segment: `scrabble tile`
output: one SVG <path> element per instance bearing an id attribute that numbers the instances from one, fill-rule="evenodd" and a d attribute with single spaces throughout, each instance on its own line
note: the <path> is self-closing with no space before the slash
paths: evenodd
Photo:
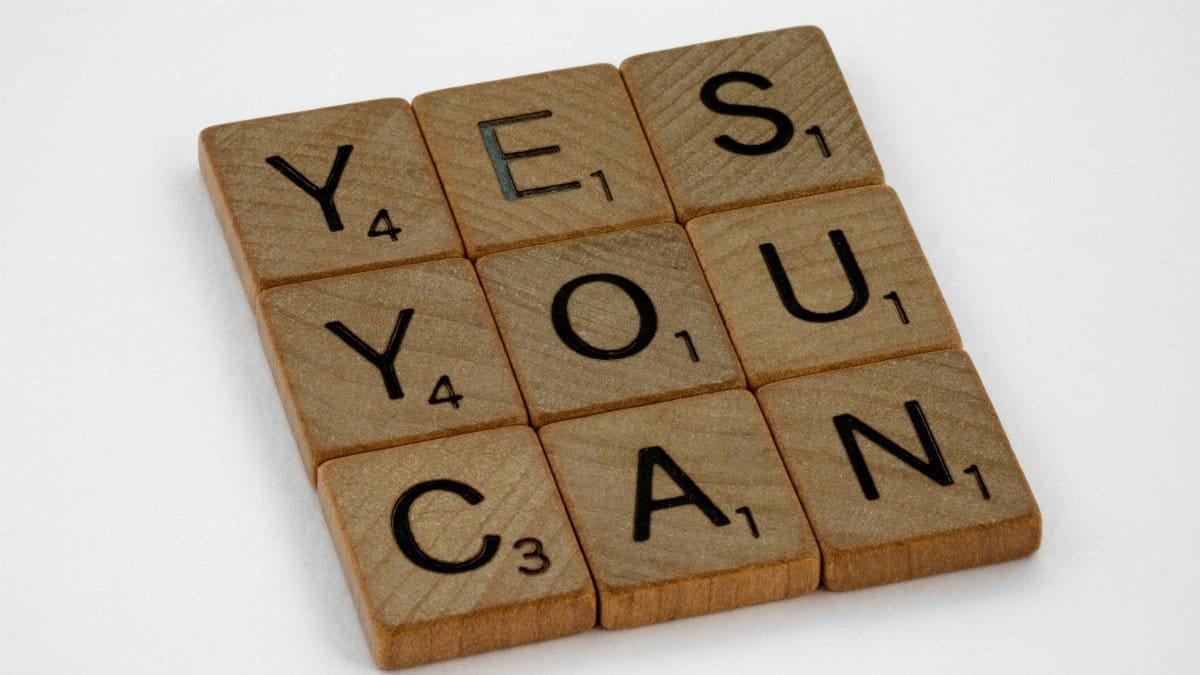
<path id="1" fill-rule="evenodd" d="M 594 626 L 596 613 L 594 589 L 537 438 L 529 427 L 509 427 L 346 457 L 323 464 L 319 471 L 319 490 L 322 506 L 376 661 L 382 668 L 398 668 L 586 631 Z"/>
<path id="2" fill-rule="evenodd" d="M 715 393 L 548 425 L 539 431 L 598 589 L 601 625 L 610 628 L 635 626 L 804 594 L 818 585 L 820 560 L 818 548 L 753 396 L 744 390 Z"/>
<path id="3" fill-rule="evenodd" d="M 799 27 L 694 45 L 631 57 L 620 66 L 681 221 L 717 211 L 882 182 L 882 170 L 832 52 L 822 32 L 814 27 Z"/>
<path id="4" fill-rule="evenodd" d="M 823 578 L 828 589 L 847 590 L 1012 559 L 1032 553 L 1040 544 L 1041 520 L 1037 505 L 969 357 L 963 351 L 946 350 L 779 382 L 759 389 L 758 396 L 823 553 Z"/>
<path id="5" fill-rule="evenodd" d="M 472 259 L 491 252 L 625 227 L 674 220 L 674 212 L 618 71 L 612 65 L 592 65 L 437 91 L 418 96 L 413 104 Z"/>
<path id="6" fill-rule="evenodd" d="M 300 283 L 273 289 L 259 296 L 260 330 L 310 478 L 322 461 L 348 454 L 504 425 L 523 424 L 527 420 L 520 395 L 478 281 L 469 262 L 458 258 Z"/>
<path id="7" fill-rule="evenodd" d="M 889 187 L 869 187 L 702 217 L 687 227 L 752 387 L 775 380 L 926 351 L 959 346 L 957 330 L 898 198 Z"/>
<path id="8" fill-rule="evenodd" d="M 479 260 L 477 267 L 535 426 L 595 412 L 744 385 L 743 375 L 691 248 L 680 225 L 664 224 L 604 234 L 491 255 Z"/>
<path id="9" fill-rule="evenodd" d="M 458 234 L 409 105 L 401 99 L 384 99 L 221 125 L 205 129 L 200 136 L 200 165 L 244 285 L 251 296 L 265 288 L 297 281 L 393 265 L 463 255 Z"/>

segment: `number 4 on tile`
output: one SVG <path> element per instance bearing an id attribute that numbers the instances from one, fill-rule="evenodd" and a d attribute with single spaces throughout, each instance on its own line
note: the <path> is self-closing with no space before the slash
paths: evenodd
<path id="1" fill-rule="evenodd" d="M 463 396 L 456 393 L 448 375 L 442 375 L 438 380 L 428 400 L 429 404 L 434 405 L 444 403 L 449 403 L 457 410 L 460 406 L 460 402 Z"/>

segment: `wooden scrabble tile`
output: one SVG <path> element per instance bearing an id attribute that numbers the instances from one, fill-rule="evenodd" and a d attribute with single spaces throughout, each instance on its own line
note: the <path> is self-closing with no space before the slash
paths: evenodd
<path id="1" fill-rule="evenodd" d="M 399 668 L 586 631 L 595 625 L 596 605 L 592 583 L 536 436 L 528 427 L 508 427 L 341 458 L 320 466 L 319 490 L 322 506 L 377 664 L 383 668 Z"/>
<path id="2" fill-rule="evenodd" d="M 601 624 L 608 628 L 630 627 L 804 594 L 818 585 L 820 559 L 817 545 L 752 394 L 737 389 L 551 424 L 539 431 L 598 589 Z"/>
<path id="3" fill-rule="evenodd" d="M 828 589 L 847 590 L 1012 559 L 1032 553 L 1040 544 L 1042 517 L 971 360 L 963 351 L 946 350 L 779 382 L 759 389 L 758 396 L 823 553 L 823 578 Z"/>
<path id="4" fill-rule="evenodd" d="M 462 255 L 461 242 L 409 104 L 400 99 L 385 99 L 221 125 L 205 129 L 200 136 L 200 163 L 215 207 L 244 284 L 251 296 L 264 288 L 297 281 L 393 265 Z"/>
<path id="5" fill-rule="evenodd" d="M 527 422 L 522 400 L 482 292 L 470 263 L 458 258 L 318 280 L 272 289 L 259 296 L 260 330 L 276 376 L 276 380 L 310 477 L 321 462 L 339 456 L 469 431 Z"/>
<path id="6" fill-rule="evenodd" d="M 885 187 L 869 187 L 701 217 L 687 227 L 752 387 L 775 380 L 904 355 L 959 346 L 959 335 L 895 191 Z"/>
<path id="7" fill-rule="evenodd" d="M 586 66 L 437 91 L 417 96 L 414 106 L 471 258 L 501 250 L 625 227 L 675 220 L 671 204 L 618 71 L 612 65 Z"/>
<path id="8" fill-rule="evenodd" d="M 476 264 L 535 426 L 595 412 L 744 385 L 740 367 L 692 250 L 680 225 L 666 223 L 490 255 Z"/>
<path id="9" fill-rule="evenodd" d="M 681 222 L 705 214 L 767 202 L 883 182 L 882 170 L 831 50 L 822 32 L 816 27 L 798 27 L 678 48 L 631 57 L 620 66 Z"/>

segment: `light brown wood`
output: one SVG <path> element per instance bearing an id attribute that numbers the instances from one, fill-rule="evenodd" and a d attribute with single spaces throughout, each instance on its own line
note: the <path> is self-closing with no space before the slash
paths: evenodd
<path id="1" fill-rule="evenodd" d="M 688 230 L 752 387 L 795 376 L 916 353 L 960 346 L 955 325 L 901 204 L 890 187 L 868 187 L 702 217 L 688 224 Z M 792 295 L 780 293 L 763 245 L 771 245 Z M 865 294 L 857 293 L 839 249 L 843 240 L 862 278 Z M 786 305 L 784 298 L 794 299 L 800 309 Z"/>
<path id="2" fill-rule="evenodd" d="M 847 590 L 1012 559 L 1032 553 L 1040 546 L 1041 514 L 969 356 L 958 350 L 946 350 L 774 383 L 759 390 L 757 394 L 822 550 L 824 585 L 835 590 Z M 900 447 L 922 470 L 910 465 L 865 430 L 863 425 Z M 857 472 L 851 462 L 855 446 L 863 460 L 863 472 Z M 921 440 L 921 425 L 928 429 L 928 438 Z"/>
<path id="3" fill-rule="evenodd" d="M 617 69 L 604 63 L 421 94 L 413 104 L 472 259 L 492 252 L 625 227 L 674 220 L 673 209 Z M 501 182 L 511 175 L 511 185 Z"/>
<path id="4" fill-rule="evenodd" d="M 381 668 L 399 668 L 581 632 L 595 625 L 596 607 L 593 586 L 536 436 L 528 427 L 510 427 L 362 454 L 325 463 L 319 470 L 319 490 L 322 506 L 375 659 Z M 431 569 L 430 563 L 407 554 L 401 542 L 440 563 L 450 563 L 462 569 Z M 473 490 L 480 499 L 471 505 L 468 494 L 451 490 Z M 458 486 L 430 485 L 430 481 L 454 481 Z M 488 537 L 497 538 L 489 553 Z"/>
<path id="5" fill-rule="evenodd" d="M 318 280 L 272 289 L 259 296 L 260 331 L 310 479 L 321 462 L 343 455 L 527 421 L 523 403 L 482 292 L 470 263 L 458 258 Z M 335 321 L 379 355 L 383 368 L 376 366 L 328 325 Z M 393 397 L 383 374 L 393 364 L 401 398 Z M 394 360 L 387 358 L 388 348 L 399 328 L 400 342 Z M 451 401 L 451 390 L 462 399 Z"/>
<path id="6" fill-rule="evenodd" d="M 403 99 L 384 99 L 214 126 L 203 131 L 200 137 L 200 163 L 213 202 L 247 292 L 251 297 L 264 288 L 303 280 L 394 265 L 463 255 L 459 237 L 411 109 Z M 299 185 L 287 166 L 311 182 L 310 189 L 333 188 L 331 198 L 338 220 L 328 219 L 320 201 Z M 339 178 L 330 182 L 340 152 L 345 154 Z M 370 236 L 371 231 L 386 232 L 388 221 L 399 232 Z M 341 230 L 331 232 L 331 222 L 340 223 Z"/>
<path id="7" fill-rule="evenodd" d="M 819 584 L 819 550 L 753 396 L 745 391 L 726 391 L 552 424 L 539 431 L 598 589 L 601 625 L 610 628 L 630 627 L 790 597 L 809 592 Z M 687 496 L 696 501 L 643 509 L 649 515 L 640 541 L 637 524 L 639 472 L 649 477 L 642 494 L 655 501 Z M 682 482 L 671 475 L 669 465 L 686 475 Z M 716 511 L 707 511 L 697 504 L 707 498 Z"/>
<path id="8" fill-rule="evenodd" d="M 621 69 L 681 222 L 716 211 L 882 182 L 882 170 L 833 54 L 821 30 L 810 26 L 768 32 L 634 56 L 621 63 Z M 740 154 L 721 147 L 715 139 L 723 136 L 752 147 L 745 150 L 761 154 Z M 716 112 L 702 101 L 702 90 L 712 78 L 725 75 L 730 81 L 713 80 Z M 722 103 L 760 108 L 738 113 L 720 108 Z M 771 114 L 787 119 L 767 119 Z"/>
<path id="9" fill-rule="evenodd" d="M 681 227 L 672 223 L 603 234 L 492 255 L 479 260 L 477 267 L 535 426 L 584 414 L 745 385 L 742 373 L 692 250 Z M 615 353 L 587 354 L 567 344 L 573 334 L 586 347 Z M 562 322 L 569 326 L 560 333 L 553 319 L 556 297 L 565 313 Z M 648 306 L 639 309 L 635 298 L 640 292 Z M 686 330 L 686 339 L 676 336 Z"/>

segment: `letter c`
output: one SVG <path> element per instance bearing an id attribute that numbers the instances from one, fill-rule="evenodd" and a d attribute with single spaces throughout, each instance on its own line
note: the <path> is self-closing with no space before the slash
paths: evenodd
<path id="1" fill-rule="evenodd" d="M 490 534 L 483 536 L 483 543 L 477 554 L 471 558 L 460 562 L 443 561 L 429 556 L 418 546 L 413 537 L 410 520 L 410 509 L 415 501 L 428 492 L 443 491 L 454 493 L 471 505 L 476 505 L 484 499 L 482 494 L 470 486 L 453 480 L 441 479 L 421 483 L 413 486 L 404 492 L 395 503 L 392 514 L 392 528 L 394 537 L 400 549 L 408 559 L 418 566 L 437 573 L 450 574 L 467 572 L 484 566 L 493 558 L 499 547 L 501 538 L 497 535 Z"/>

